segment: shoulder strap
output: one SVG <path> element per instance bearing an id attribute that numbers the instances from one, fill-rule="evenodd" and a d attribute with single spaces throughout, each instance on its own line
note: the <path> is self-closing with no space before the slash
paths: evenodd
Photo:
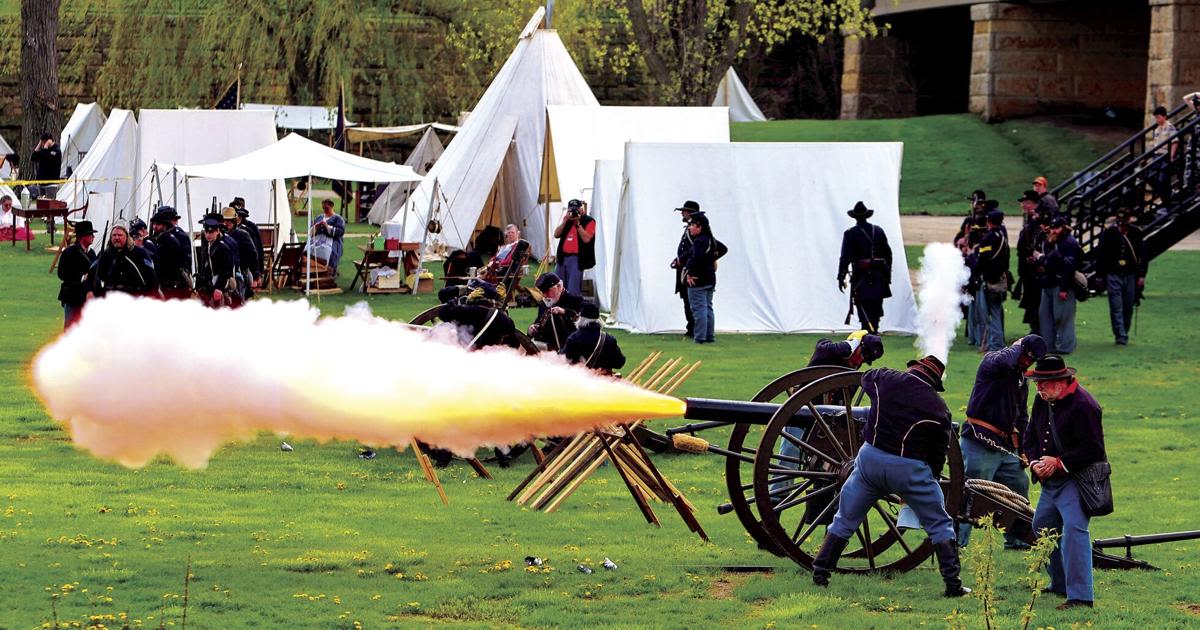
<path id="1" fill-rule="evenodd" d="M 1130 253 L 1134 260 L 1135 264 L 1140 265 L 1140 261 L 1138 257 L 1135 249 L 1130 240 L 1126 234 L 1120 234 L 1125 241 L 1129 248 Z"/>
<path id="2" fill-rule="evenodd" d="M 588 360 L 585 363 L 585 367 L 590 368 L 594 368 L 593 362 L 599 357 L 601 350 L 606 343 L 608 335 L 601 330 L 599 332 L 599 337 L 596 345 Z"/>

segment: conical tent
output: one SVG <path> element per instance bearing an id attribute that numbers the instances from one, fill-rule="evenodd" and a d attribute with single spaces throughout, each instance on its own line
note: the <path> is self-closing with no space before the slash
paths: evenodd
<path id="1" fill-rule="evenodd" d="M 3 163 L 0 163 L 0 179 L 10 179 L 12 174 L 12 164 L 6 159 L 8 155 L 16 153 L 15 152 L 2 136 L 0 136 L 0 159 L 3 159 Z"/>
<path id="2" fill-rule="evenodd" d="M 459 133 L 411 196 L 408 205 L 388 222 L 403 226 L 403 241 L 424 242 L 427 219 L 437 219 L 443 228 L 435 238 L 450 248 L 464 247 L 470 240 L 483 212 L 497 224 L 515 223 L 537 256 L 545 255 L 548 245 L 546 204 L 555 200 L 552 190 L 548 200 L 538 194 L 544 173 L 547 105 L 599 105 L 555 31 L 542 29 L 544 10 L 539 8 L 520 36 L 515 49 L 478 102 Z M 438 189 L 437 204 L 430 213 L 432 191 Z"/>
<path id="3" fill-rule="evenodd" d="M 59 143 L 62 154 L 61 173 L 63 177 L 77 168 L 86 154 L 90 151 L 106 123 L 107 119 L 101 107 L 96 103 L 79 103 L 61 132 Z"/>
<path id="4" fill-rule="evenodd" d="M 404 206 L 414 185 L 410 183 L 395 183 L 387 185 L 373 204 L 367 218 L 373 224 L 382 224 Z M 433 127 L 429 126 L 404 163 L 420 175 L 425 175 L 441 156 L 445 150 Z"/>
<path id="5" fill-rule="evenodd" d="M 767 120 L 741 81 L 734 69 L 730 67 L 721 81 L 712 105 L 716 107 L 723 106 L 728 107 L 730 122 L 758 122 Z"/>
<path id="6" fill-rule="evenodd" d="M 114 109 L 83 159 L 74 170 L 72 177 L 58 189 L 56 197 L 72 208 L 89 207 L 83 218 L 93 221 L 97 230 L 103 231 L 105 222 L 120 217 L 128 219 L 136 215 L 131 202 L 135 193 L 133 175 L 136 170 L 138 147 L 138 126 L 131 110 Z"/>

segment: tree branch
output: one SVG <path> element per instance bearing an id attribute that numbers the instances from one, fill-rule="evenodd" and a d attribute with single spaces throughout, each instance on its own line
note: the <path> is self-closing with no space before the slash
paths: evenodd
<path id="1" fill-rule="evenodd" d="M 625 0 L 625 5 L 629 14 L 631 29 L 639 47 L 642 51 L 647 68 L 651 74 L 662 87 L 670 86 L 671 80 L 671 73 L 662 57 L 655 46 L 654 38 L 649 25 L 649 19 L 642 4 L 642 0 Z"/>

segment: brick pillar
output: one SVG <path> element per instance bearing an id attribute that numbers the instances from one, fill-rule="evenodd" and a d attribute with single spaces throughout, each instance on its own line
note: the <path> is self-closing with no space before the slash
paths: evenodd
<path id="1" fill-rule="evenodd" d="M 1160 104 L 1170 110 L 1180 105 L 1185 94 L 1200 90 L 1200 0 L 1150 0 L 1151 14 L 1151 29 L 1147 72 L 1148 78 L 1145 108 L 1147 121 L 1152 118 L 1151 111 Z"/>
<path id="2" fill-rule="evenodd" d="M 846 37 L 845 42 L 842 79 L 841 119 L 853 119 L 903 117 L 916 115 L 916 96 L 905 55 L 907 47 L 898 39 L 885 33 L 873 38 Z"/>

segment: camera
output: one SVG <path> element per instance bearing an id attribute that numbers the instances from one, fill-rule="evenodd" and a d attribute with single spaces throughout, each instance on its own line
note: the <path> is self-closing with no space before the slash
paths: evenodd
<path id="1" fill-rule="evenodd" d="M 580 213 L 579 209 L 575 208 L 568 209 L 568 214 L 571 218 L 576 219 L 580 217 Z"/>

